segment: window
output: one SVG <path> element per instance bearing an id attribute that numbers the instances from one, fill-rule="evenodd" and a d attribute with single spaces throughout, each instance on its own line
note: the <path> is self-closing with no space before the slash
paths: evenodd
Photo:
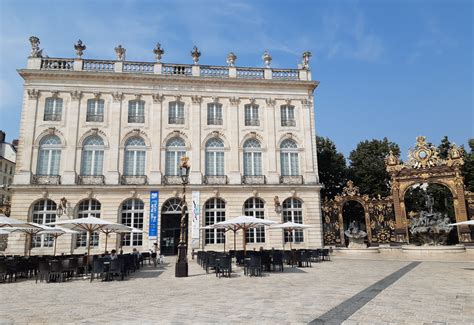
<path id="1" fill-rule="evenodd" d="M 54 222 L 56 221 L 56 203 L 51 200 L 40 200 L 34 204 L 33 208 L 32 217 L 32 222 L 40 224 L 44 224 Z M 47 247 L 53 247 L 54 239 L 53 235 L 32 235 L 32 248 Z"/>
<path id="2" fill-rule="evenodd" d="M 186 149 L 184 140 L 178 137 L 174 137 L 167 142 L 166 147 L 165 176 L 179 176 L 179 166 L 181 162 L 181 157 L 184 157 L 186 154 Z"/>
<path id="3" fill-rule="evenodd" d="M 284 105 L 285 106 L 281 106 L 281 126 L 294 126 L 296 125 L 294 111 L 294 106 Z"/>
<path id="4" fill-rule="evenodd" d="M 139 137 L 133 137 L 128 139 L 125 146 L 124 176 L 141 176 L 145 175 L 146 146 L 144 140 Z"/>
<path id="5" fill-rule="evenodd" d="M 286 139 L 281 143 L 280 148 L 281 172 L 281 176 L 299 176 L 299 167 L 298 150 L 295 141 L 290 139 Z"/>
<path id="6" fill-rule="evenodd" d="M 258 105 L 245 105 L 245 125 L 248 126 L 258 126 L 260 125 L 259 120 L 258 109 Z"/>
<path id="7" fill-rule="evenodd" d="M 205 224 L 206 226 L 214 224 L 225 220 L 225 203 L 222 199 L 218 198 L 213 198 L 208 200 L 205 204 L 204 208 L 205 216 Z M 225 234 L 224 229 L 205 229 L 205 244 L 223 244 L 225 241 Z"/>
<path id="8" fill-rule="evenodd" d="M 289 198 L 284 201 L 282 205 L 282 210 L 283 222 L 303 223 L 303 217 L 302 202 L 295 198 Z M 303 233 L 303 229 L 298 229 L 290 232 L 285 230 L 285 239 L 284 237 L 285 242 L 290 242 L 299 243 L 304 241 Z"/>
<path id="9" fill-rule="evenodd" d="M 244 206 L 244 215 L 262 219 L 264 219 L 264 203 L 262 199 L 256 198 L 250 198 L 245 201 Z M 264 226 L 260 227 L 252 228 L 247 230 L 246 239 L 247 243 L 265 243 L 265 231 Z"/>
<path id="10" fill-rule="evenodd" d="M 4 183 L 6 186 L 7 182 L 7 177 L 5 176 L 3 176 L 2 186 Z"/>
<path id="11" fill-rule="evenodd" d="M 14 171 L 14 170 L 13 166 L 10 166 L 10 175 L 13 175 Z"/>
<path id="12" fill-rule="evenodd" d="M 128 123 L 144 123 L 145 121 L 145 111 L 144 106 L 145 108 L 145 102 L 140 100 L 131 100 L 133 101 L 129 101 L 128 118 Z"/>
<path id="13" fill-rule="evenodd" d="M 223 124 L 222 111 L 222 106 L 221 104 L 213 103 L 209 103 L 207 107 L 207 124 L 210 125 L 221 125 Z"/>
<path id="14" fill-rule="evenodd" d="M 45 104 L 44 121 L 59 121 L 61 120 L 62 110 L 62 104 L 63 102 L 61 98 L 47 98 Z"/>
<path id="15" fill-rule="evenodd" d="M 89 99 L 87 102 L 87 110 L 86 121 L 89 122 L 103 122 L 104 112 L 104 100 L 96 99 Z"/>
<path id="16" fill-rule="evenodd" d="M 129 199 L 122 204 L 121 223 L 127 226 L 132 227 L 139 229 L 143 229 L 144 217 L 144 204 L 142 200 L 136 199 Z M 122 246 L 143 246 L 143 233 L 127 233 L 121 235 L 121 242 Z"/>
<path id="17" fill-rule="evenodd" d="M 101 203 L 94 199 L 88 199 L 80 202 L 78 208 L 77 214 L 77 218 L 85 218 L 90 216 L 100 218 L 101 214 Z M 99 247 L 99 232 L 93 232 L 91 240 L 89 237 L 89 233 L 85 232 L 80 234 L 76 235 L 76 247 L 87 247 L 87 242 L 90 240 L 90 247 Z"/>
<path id="18" fill-rule="evenodd" d="M 3 168 L 3 162 L 0 162 L 0 172 Z"/>
<path id="19" fill-rule="evenodd" d="M 184 124 L 184 103 L 180 102 L 170 102 L 169 105 L 169 124 Z"/>
<path id="20" fill-rule="evenodd" d="M 244 176 L 262 176 L 262 157 L 261 146 L 259 141 L 255 139 L 250 139 L 245 142 L 243 147 L 244 167 Z"/>
<path id="21" fill-rule="evenodd" d="M 221 139 L 216 138 L 212 138 L 206 142 L 205 151 L 205 176 L 224 176 L 224 145 Z"/>
<path id="22" fill-rule="evenodd" d="M 99 136 L 89 136 L 84 140 L 83 145 L 82 159 L 81 170 L 81 175 L 88 176 L 97 176 L 103 174 L 103 168 L 104 146 L 103 139 Z"/>
<path id="23" fill-rule="evenodd" d="M 60 138 L 54 135 L 50 135 L 43 138 L 40 143 L 38 160 L 37 173 L 39 175 L 59 175 L 59 171 L 61 152 L 61 143 Z"/>

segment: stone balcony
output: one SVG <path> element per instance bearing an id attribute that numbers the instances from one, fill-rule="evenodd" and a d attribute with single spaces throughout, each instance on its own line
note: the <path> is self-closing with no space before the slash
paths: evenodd
<path id="1" fill-rule="evenodd" d="M 122 175 L 121 178 L 121 184 L 124 185 L 144 185 L 148 184 L 148 179 L 146 175 L 142 175 L 130 176 Z"/>
<path id="2" fill-rule="evenodd" d="M 105 177 L 102 175 L 79 175 L 78 178 L 78 184 L 81 185 L 104 185 L 105 183 Z"/>
<path id="3" fill-rule="evenodd" d="M 225 175 L 212 175 L 208 176 L 204 176 L 203 178 L 203 182 L 204 184 L 213 185 L 226 185 L 228 182 L 228 177 Z"/>
<path id="4" fill-rule="evenodd" d="M 292 176 L 280 176 L 280 184 L 296 185 L 303 184 L 303 176 L 301 175 L 294 175 Z"/>
<path id="5" fill-rule="evenodd" d="M 60 185 L 61 183 L 61 176 L 59 175 L 33 175 L 32 180 L 32 184 L 37 185 Z"/>
<path id="6" fill-rule="evenodd" d="M 242 176 L 242 184 L 253 185 L 262 185 L 266 184 L 266 177 L 263 175 L 244 176 L 246 175 Z"/>

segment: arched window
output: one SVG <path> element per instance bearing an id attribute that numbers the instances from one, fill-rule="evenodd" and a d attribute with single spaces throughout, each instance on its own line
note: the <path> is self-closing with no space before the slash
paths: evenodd
<path id="1" fill-rule="evenodd" d="M 129 100 L 128 115 L 128 123 L 144 123 L 145 121 L 145 102 L 140 100 L 131 100 L 130 102 Z"/>
<path id="2" fill-rule="evenodd" d="M 184 103 L 182 102 L 175 101 L 169 103 L 169 114 L 168 118 L 169 120 L 169 124 L 183 124 L 185 123 L 184 112 Z"/>
<path id="3" fill-rule="evenodd" d="M 261 146 L 260 142 L 256 139 L 250 139 L 245 142 L 243 146 L 244 168 L 244 176 L 262 176 L 262 155 Z"/>
<path id="4" fill-rule="evenodd" d="M 40 224 L 44 224 L 54 222 L 56 221 L 56 211 L 57 207 L 55 202 L 51 200 L 47 199 L 45 200 L 41 200 L 35 203 L 33 207 L 32 216 L 32 222 Z M 32 247 L 52 247 L 54 242 L 54 238 L 50 235 L 33 235 L 32 238 Z"/>
<path id="5" fill-rule="evenodd" d="M 124 176 L 141 176 L 145 175 L 146 148 L 145 142 L 142 138 L 138 137 L 133 137 L 128 139 L 125 145 Z"/>
<path id="6" fill-rule="evenodd" d="M 96 135 L 94 136 L 90 136 L 85 139 L 83 143 L 83 147 L 81 169 L 81 175 L 90 176 L 96 176 L 104 174 L 103 173 L 104 142 L 102 138 Z"/>
<path id="7" fill-rule="evenodd" d="M 127 226 L 132 227 L 139 229 L 143 229 L 144 217 L 144 203 L 139 199 L 128 199 L 122 204 L 121 211 L 121 223 Z M 127 233 L 121 235 L 122 246 L 143 246 L 143 233 Z"/>
<path id="8" fill-rule="evenodd" d="M 90 216 L 93 217 L 100 218 L 101 214 L 101 203 L 94 199 L 87 199 L 80 202 L 78 207 L 77 214 L 77 218 L 85 218 Z M 76 247 L 87 247 L 87 243 L 89 240 L 89 234 L 86 232 L 76 235 Z M 90 241 L 90 247 L 99 247 L 99 232 L 94 232 Z"/>
<path id="9" fill-rule="evenodd" d="M 45 105 L 44 117 L 44 121 L 59 121 L 61 120 L 62 112 L 62 108 L 63 100 L 60 98 L 46 98 Z"/>
<path id="10" fill-rule="evenodd" d="M 264 219 L 264 201 L 258 198 L 250 198 L 245 201 L 244 206 L 244 215 L 262 219 Z M 246 236 L 246 243 L 261 243 L 265 242 L 265 232 L 264 225 L 260 227 L 254 228 L 248 230 Z"/>
<path id="11" fill-rule="evenodd" d="M 89 99 L 87 102 L 87 108 L 86 121 L 89 122 L 103 122 L 104 110 L 104 100 L 100 99 Z"/>
<path id="12" fill-rule="evenodd" d="M 302 202 L 295 198 L 288 198 L 283 202 L 282 206 L 282 210 L 283 222 L 303 223 L 303 217 Z M 303 235 L 303 230 L 299 229 L 291 232 L 285 230 L 285 239 L 284 237 L 285 242 L 292 242 L 297 243 L 305 241 Z"/>
<path id="13" fill-rule="evenodd" d="M 37 175 L 60 175 L 59 171 L 61 152 L 61 142 L 58 136 L 54 135 L 50 135 L 43 138 L 40 143 L 37 170 Z"/>
<path id="14" fill-rule="evenodd" d="M 222 111 L 222 104 L 214 103 L 209 103 L 207 106 L 207 124 L 210 125 L 221 125 L 223 124 Z"/>
<path id="15" fill-rule="evenodd" d="M 167 142 L 166 147 L 165 176 L 179 176 L 178 172 L 180 163 L 180 159 L 186 155 L 186 148 L 184 140 L 178 137 L 174 137 Z"/>
<path id="16" fill-rule="evenodd" d="M 204 208 L 205 218 L 205 224 L 206 226 L 214 224 L 225 220 L 225 203 L 222 199 L 218 198 L 213 198 L 208 200 L 205 204 Z M 223 244 L 225 241 L 225 234 L 223 229 L 205 229 L 205 244 Z"/>
<path id="17" fill-rule="evenodd" d="M 286 139 L 281 143 L 280 148 L 281 173 L 282 176 L 299 176 L 299 164 L 298 151 L 296 142 L 290 139 Z"/>
<path id="18" fill-rule="evenodd" d="M 205 176 L 220 176 L 224 175 L 224 145 L 223 141 L 217 138 L 211 138 L 206 142 L 205 149 Z"/>

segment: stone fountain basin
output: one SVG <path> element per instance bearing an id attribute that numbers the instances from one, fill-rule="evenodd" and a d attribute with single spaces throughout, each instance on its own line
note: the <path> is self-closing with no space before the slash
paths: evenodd
<path id="1" fill-rule="evenodd" d="M 449 254 L 464 253 L 465 249 L 464 245 L 438 246 L 427 246 L 403 245 L 402 248 L 402 252 L 409 254 L 444 254 L 448 253 Z"/>

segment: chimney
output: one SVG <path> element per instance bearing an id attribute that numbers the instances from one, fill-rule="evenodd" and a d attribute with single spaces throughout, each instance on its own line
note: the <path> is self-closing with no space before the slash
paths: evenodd
<path id="1" fill-rule="evenodd" d="M 0 130 L 0 143 L 4 143 L 5 141 L 6 133 L 2 130 Z"/>
<path id="2" fill-rule="evenodd" d="M 19 140 L 18 139 L 14 139 L 12 142 L 12 146 L 16 149 L 14 150 L 17 150 L 19 144 Z"/>

